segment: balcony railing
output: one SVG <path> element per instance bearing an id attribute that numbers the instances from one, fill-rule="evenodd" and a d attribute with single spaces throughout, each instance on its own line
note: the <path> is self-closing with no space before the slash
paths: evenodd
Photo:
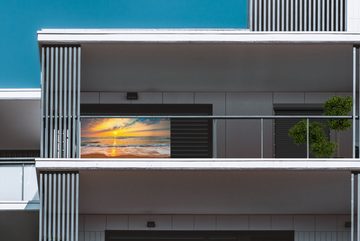
<path id="1" fill-rule="evenodd" d="M 0 158 L 0 210 L 25 209 L 33 209 L 38 207 L 39 200 L 37 190 L 37 181 L 35 165 L 35 158 L 28 158 L 23 157 L 19 158 Z"/>
<path id="2" fill-rule="evenodd" d="M 276 135 L 276 131 L 274 127 L 274 121 L 281 120 L 290 120 L 305 121 L 306 133 L 305 142 L 306 150 L 303 158 L 311 158 L 315 157 L 311 153 L 311 124 L 315 121 L 323 122 L 331 120 L 350 120 L 353 126 L 356 122 L 358 117 L 350 116 L 340 116 L 294 115 L 280 115 L 276 116 L 264 115 L 252 115 L 240 116 L 236 115 L 224 116 L 184 116 L 172 115 L 168 116 L 164 115 L 156 115 L 136 116 L 132 115 L 128 116 L 108 115 L 103 115 L 101 116 L 83 116 L 80 118 L 144 118 L 148 119 L 157 118 L 164 118 L 172 120 L 183 120 L 187 121 L 196 120 L 208 120 L 211 124 L 211 136 L 212 142 L 211 146 L 212 152 L 212 158 L 224 157 L 239 158 L 277 158 L 273 149 L 271 156 L 270 154 L 265 154 L 265 147 L 269 144 L 265 139 L 265 131 L 268 141 L 269 133 Z M 254 122 L 256 130 L 252 130 L 252 137 L 253 139 L 255 134 L 259 144 L 256 145 L 258 156 L 243 156 L 239 157 L 229 156 L 221 156 L 216 152 L 221 144 L 218 142 L 219 136 L 219 121 L 249 121 L 253 124 L 249 126 L 254 127 Z M 346 143 L 352 143 L 352 151 L 348 152 L 348 156 L 339 156 L 346 158 L 355 158 L 356 148 L 355 129 L 352 130 L 352 140 L 349 134 L 347 137 Z M 340 144 L 338 138 L 332 138 L 331 141 L 336 142 L 336 146 Z M 227 130 L 222 129 L 223 132 L 235 131 L 228 127 Z M 197 158 L 196 154 L 192 157 L 190 153 L 188 158 Z M 249 138 L 249 135 L 238 139 L 243 138 Z M 236 123 L 241 126 L 241 122 Z M 274 143 L 273 139 L 270 144 Z M 241 146 L 237 147 L 241 150 Z M 329 159 L 333 157 L 325 157 Z M 268 125 L 270 121 L 271 125 Z M 328 137 L 330 141 L 330 136 L 328 136 Z M 293 158 L 290 155 L 289 158 Z"/>

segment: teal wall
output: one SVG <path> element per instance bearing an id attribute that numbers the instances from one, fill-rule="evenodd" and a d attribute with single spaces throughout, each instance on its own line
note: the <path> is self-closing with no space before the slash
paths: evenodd
<path id="1" fill-rule="evenodd" d="M 40 75 L 39 54 L 36 39 L 36 31 L 42 28 L 247 28 L 247 0 L 3 0 L 0 4 L 0 28 L 2 32 L 0 39 L 0 88 L 38 88 L 40 84 Z"/>

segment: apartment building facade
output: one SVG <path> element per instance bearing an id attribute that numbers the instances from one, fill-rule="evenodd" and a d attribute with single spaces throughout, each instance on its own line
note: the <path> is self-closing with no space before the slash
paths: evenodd
<path id="1" fill-rule="evenodd" d="M 9 116 L 3 119 L 2 158 L 1 166 L 0 219 L 4 240 L 84 240 L 89 241 L 175 239 L 186 240 L 337 240 L 360 240 L 358 207 L 359 179 L 358 146 L 360 131 L 358 126 L 360 74 L 360 3 L 352 0 L 281 0 L 249 0 L 248 30 L 164 29 L 43 29 L 38 31 L 41 77 L 41 90 L 1 90 L 0 108 Z M 352 126 L 344 131 L 325 130 L 326 137 L 337 145 L 332 157 L 316 158 L 312 152 L 312 122 L 325 123 L 329 120 L 347 120 Z M 352 100 L 351 112 L 344 115 L 324 115 L 324 103 L 333 96 L 348 97 Z M 289 136 L 289 129 L 301 120 L 305 123 L 305 143 L 298 147 Z"/>

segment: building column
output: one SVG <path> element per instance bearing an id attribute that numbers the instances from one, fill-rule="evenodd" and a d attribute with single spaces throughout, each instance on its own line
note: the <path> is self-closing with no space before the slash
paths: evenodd
<path id="1" fill-rule="evenodd" d="M 74 158 L 79 157 L 80 141 L 79 135 L 80 121 L 80 89 L 81 57 L 81 50 L 80 46 L 45 46 L 41 46 L 41 87 L 42 91 L 41 102 L 42 115 L 41 154 L 41 158 Z"/>
<path id="2" fill-rule="evenodd" d="M 40 202 L 39 225 L 39 241 L 78 241 L 78 230 L 79 196 L 79 172 L 40 172 Z"/>
<path id="3" fill-rule="evenodd" d="M 359 75 L 359 46 L 353 46 L 353 73 L 352 94 L 352 100 L 353 104 L 352 113 L 352 127 L 353 131 L 352 136 L 353 136 L 352 145 L 352 157 L 354 158 L 360 153 L 356 153 L 356 143 L 358 138 L 356 137 L 360 136 L 360 128 L 357 128 L 358 119 L 357 116 L 359 112 L 360 114 L 360 100 L 359 96 L 358 96 L 360 92 Z"/>

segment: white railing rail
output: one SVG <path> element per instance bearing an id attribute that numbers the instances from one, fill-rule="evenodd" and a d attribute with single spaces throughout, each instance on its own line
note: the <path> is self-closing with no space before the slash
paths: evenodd
<path id="1" fill-rule="evenodd" d="M 3 167 L 9 167 L 19 169 L 19 170 L 21 177 L 21 200 L 16 200 L 19 201 L 26 201 L 25 198 L 25 181 L 26 183 L 25 176 L 25 167 L 28 166 L 35 166 L 35 158 L 29 158 L 21 157 L 17 158 L 9 157 L 2 158 L 1 156 L 0 161 L 0 169 Z M 35 179 L 34 182 L 36 181 Z M 1 200 L 1 196 L 0 198 Z"/>

